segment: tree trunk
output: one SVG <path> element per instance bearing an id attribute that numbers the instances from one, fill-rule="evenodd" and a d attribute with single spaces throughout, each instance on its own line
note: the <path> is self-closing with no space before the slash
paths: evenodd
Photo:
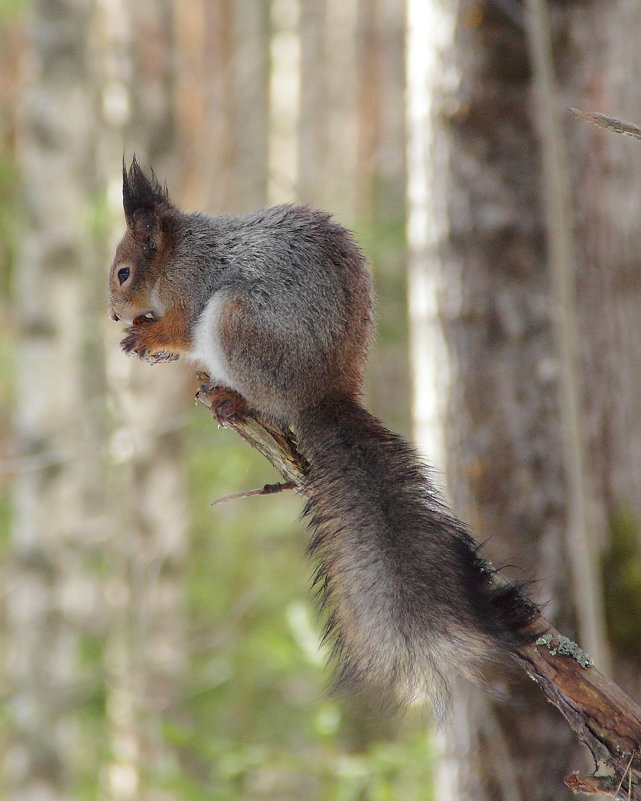
<path id="1" fill-rule="evenodd" d="M 553 331 L 553 299 L 544 212 L 548 212 L 547 233 L 560 226 L 559 212 L 551 216 L 545 206 L 556 173 L 548 167 L 544 182 L 541 167 L 551 139 L 538 137 L 546 110 L 534 96 L 525 35 L 527 19 L 515 5 L 435 2 L 439 25 L 418 16 L 435 61 L 410 75 L 410 98 L 414 92 L 422 115 L 411 115 L 410 236 L 413 247 L 411 293 L 418 396 L 432 412 L 421 431 L 423 443 L 438 443 L 439 421 L 444 421 L 448 471 L 455 508 L 481 539 L 492 539 L 485 550 L 497 561 L 507 558 L 539 580 L 532 590 L 546 603 L 546 614 L 566 635 L 575 636 L 572 603 L 585 582 L 576 575 L 570 583 L 570 549 L 578 547 L 564 536 L 569 524 L 565 487 L 573 479 L 560 426 L 569 401 L 561 393 L 561 359 Z M 575 232 L 576 244 L 560 262 L 576 261 L 578 274 L 567 279 L 576 298 L 576 357 L 577 435 L 585 440 L 587 513 L 597 534 L 589 555 L 602 575 L 614 664 L 613 675 L 633 697 L 639 693 L 640 552 L 639 463 L 641 412 L 637 382 L 641 328 L 641 281 L 635 268 L 641 176 L 638 143 L 597 130 L 567 115 L 554 134 L 567 152 L 570 181 L 562 233 Z M 559 799 L 562 774 L 581 766 L 581 758 L 564 727 L 526 685 L 509 688 L 512 706 L 478 697 L 469 687 L 456 696 L 447 770 L 442 771 L 442 797 L 471 799 Z M 552 115 L 571 105 L 614 114 L 638 122 L 639 88 L 634 79 L 641 22 L 637 3 L 621 0 L 610 7 L 605 25 L 601 4 L 551 4 L 549 32 L 559 93 Z M 424 57 L 425 42 L 413 28 L 410 14 L 410 59 Z M 417 14 L 421 3 L 408 5 Z"/>
<path id="2" fill-rule="evenodd" d="M 115 416 L 110 448 L 111 538 L 106 549 L 109 566 L 105 598 L 112 619 L 106 653 L 108 722 L 112 759 L 105 772 L 110 797 L 117 800 L 157 798 L 158 784 L 171 760 L 172 748 L 166 743 L 164 731 L 182 698 L 186 660 L 183 571 L 188 529 L 187 503 L 182 455 L 181 411 L 185 405 L 188 368 L 169 364 L 159 371 L 137 360 L 127 359 L 117 346 L 123 329 L 110 323 L 107 357 L 108 375 Z M 173 163 L 169 157 L 174 145 L 174 62 L 173 7 L 170 0 L 138 3 L 125 7 L 114 1 L 103 3 L 100 23 L 104 90 L 107 97 L 117 84 L 125 94 L 121 101 L 126 113 L 104 119 L 110 130 L 105 136 L 102 168 L 119 190 L 112 197 L 114 226 L 110 254 L 124 227 L 120 188 L 120 159 L 124 148 L 127 159 L 134 150 L 140 160 L 171 184 Z"/>
<path id="3" fill-rule="evenodd" d="M 269 113 L 268 136 L 268 204 L 299 201 L 298 176 L 299 163 L 298 156 L 301 77 L 301 50 L 298 32 L 300 5 L 298 0 L 275 0 L 270 5 Z"/>
<path id="4" fill-rule="evenodd" d="M 641 361 L 641 274 L 639 267 L 639 200 L 641 196 L 641 142 L 597 129 L 568 115 L 565 122 L 573 176 L 573 202 L 576 208 L 579 313 L 581 354 L 585 377 L 586 426 L 589 437 L 589 466 L 594 509 L 600 525 L 599 547 L 604 556 L 603 579 L 609 636 L 614 658 L 613 677 L 633 698 L 641 694 L 641 476 L 641 394 L 639 390 L 639 365 Z M 619 0 L 611 5 L 605 18 L 602 6 L 596 1 L 569 9 L 564 30 L 571 31 L 572 48 L 560 64 L 563 86 L 562 106 L 576 106 L 641 123 L 641 87 L 636 77 L 641 66 L 641 54 L 636 44 L 641 36 L 641 19 L 638 4 L 631 0 Z"/>
<path id="5" fill-rule="evenodd" d="M 406 316 L 405 224 L 404 93 L 404 53 L 403 0 L 359 0 L 356 37 L 358 74 L 357 144 L 355 170 L 355 225 L 358 237 L 370 261 L 375 283 L 377 300 L 377 335 L 373 346 L 368 377 L 368 402 L 393 430 L 410 435 L 409 416 L 410 398 Z"/>
<path id="6" fill-rule="evenodd" d="M 266 2 L 257 4 L 252 0 L 236 0 L 233 4 L 234 70 L 232 78 L 234 103 L 232 122 L 237 143 L 237 167 L 231 179 L 237 186 L 237 209 L 243 212 L 266 206 L 267 196 L 268 67 L 269 61 L 269 6 Z"/>
<path id="7" fill-rule="evenodd" d="M 546 613 L 565 634 L 573 635 L 565 528 L 564 455 L 559 446 L 558 360 L 552 336 L 549 291 L 540 188 L 540 157 L 531 119 L 530 72 L 524 30 L 495 4 L 461 3 L 433 2 L 439 21 L 421 15 L 420 3 L 409 5 L 430 44 L 410 27 L 410 55 L 424 63 L 413 75 L 413 88 L 422 105 L 412 119 L 412 160 L 410 164 L 410 236 L 413 247 L 411 294 L 419 397 L 430 403 L 421 432 L 429 459 L 442 448 L 447 455 L 447 477 L 455 511 L 466 520 L 481 541 L 490 539 L 484 553 L 497 563 L 508 560 L 542 581 L 532 587 L 538 599 L 548 602 Z M 570 732 L 533 687 L 521 681 L 502 688 L 506 701 L 494 701 L 468 685 L 455 695 L 454 711 L 447 735 L 449 754 L 440 777 L 442 797 L 459 799 L 560 799 L 563 775 L 582 764 Z M 430 49 L 431 64 L 419 48 Z"/>
<path id="8" fill-rule="evenodd" d="M 76 754 L 78 722 L 73 718 L 77 689 L 83 686 L 77 655 L 79 641 L 99 607 L 92 583 L 85 580 L 92 543 L 104 537 L 101 465 L 98 459 L 101 409 L 96 399 L 102 391 L 99 349 L 100 328 L 93 321 L 96 266 L 91 247 L 91 203 L 96 189 L 93 150 L 95 135 L 94 75 L 88 49 L 92 4 L 83 0 L 66 0 L 53 4 L 44 0 L 35 4 L 23 97 L 20 157 L 26 221 L 17 264 L 14 301 L 21 334 L 17 363 L 15 430 L 18 450 L 24 466 L 15 479 L 10 575 L 11 587 L 7 595 L 8 662 L 12 693 L 11 710 L 14 738 L 8 753 L 9 797 L 15 801 L 68 800 L 77 772 Z"/>

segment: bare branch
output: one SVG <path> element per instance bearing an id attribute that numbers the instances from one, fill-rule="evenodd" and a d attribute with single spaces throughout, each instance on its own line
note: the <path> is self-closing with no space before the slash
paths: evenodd
<path id="1" fill-rule="evenodd" d="M 233 500 L 255 496 L 264 496 L 277 493 L 283 491 L 297 488 L 297 484 L 292 481 L 284 483 L 267 484 L 260 488 L 244 491 L 223 496 L 211 502 L 211 506 L 216 505 Z"/>
<path id="2" fill-rule="evenodd" d="M 641 140 L 641 127 L 634 124 L 611 117 L 595 112 L 589 112 L 583 111 L 574 107 L 568 108 L 574 115 L 583 120 L 599 126 L 611 131 L 636 138 Z"/>
<path id="3" fill-rule="evenodd" d="M 589 792 L 637 801 L 641 798 L 639 782 L 641 775 L 641 708 L 615 684 L 597 670 L 576 646 L 572 649 L 558 647 L 568 641 L 545 620 L 541 619 L 534 625 L 546 625 L 547 634 L 519 650 L 516 660 L 537 683 L 548 699 L 563 715 L 580 740 L 590 751 L 595 766 L 594 775 L 582 777 L 576 773 L 566 777 L 565 784 L 575 792 Z"/>

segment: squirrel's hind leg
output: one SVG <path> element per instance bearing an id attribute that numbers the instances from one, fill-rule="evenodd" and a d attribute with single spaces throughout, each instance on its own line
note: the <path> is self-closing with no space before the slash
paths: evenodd
<path id="1" fill-rule="evenodd" d="M 207 403 L 213 415 L 221 426 L 225 426 L 228 422 L 237 422 L 246 418 L 249 411 L 249 407 L 245 399 L 236 391 L 224 386 L 218 385 L 212 382 L 204 382 L 199 388 L 196 394 L 196 400 L 207 398 Z"/>

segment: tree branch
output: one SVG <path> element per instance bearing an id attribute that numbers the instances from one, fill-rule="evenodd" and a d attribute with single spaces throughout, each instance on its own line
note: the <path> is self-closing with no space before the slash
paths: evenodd
<path id="1" fill-rule="evenodd" d="M 563 636 L 541 616 L 532 625 L 534 631 L 546 630 L 546 634 L 530 644 L 522 647 L 514 655 L 515 660 L 539 686 L 549 701 L 558 708 L 580 740 L 590 750 L 595 766 L 593 775 L 583 776 L 574 773 L 564 779 L 566 784 L 573 792 L 597 793 L 631 801 L 641 801 L 641 709 L 616 685 L 597 670 L 580 648 Z M 281 431 L 249 412 L 218 422 L 232 429 L 269 461 L 288 483 L 292 482 L 303 493 L 307 462 L 297 450 L 295 437 L 291 431 Z M 212 410 L 212 401 L 207 388 L 201 388 L 195 398 Z"/>
<path id="2" fill-rule="evenodd" d="M 238 499 L 256 496 L 264 496 L 278 493 L 282 491 L 297 488 L 296 482 L 291 481 L 282 483 L 266 484 L 261 488 L 243 491 L 226 495 L 218 498 L 211 502 L 211 506 L 217 505 Z"/>
<path id="3" fill-rule="evenodd" d="M 637 125 L 598 113 L 594 112 L 588 112 L 572 107 L 569 109 L 574 115 L 583 120 L 599 126 L 611 131 L 636 138 L 641 140 L 641 128 Z"/>
<path id="4" fill-rule="evenodd" d="M 565 779 L 566 785 L 575 792 L 588 792 L 637 801 L 641 798 L 641 708 L 615 684 L 599 672 L 576 646 L 564 637 L 544 618 L 540 618 L 534 625 L 547 627 L 547 634 L 527 646 L 523 646 L 514 657 L 531 678 L 535 680 L 547 698 L 563 715 L 580 740 L 589 750 L 594 762 L 594 772 L 590 777 L 572 774 Z"/>

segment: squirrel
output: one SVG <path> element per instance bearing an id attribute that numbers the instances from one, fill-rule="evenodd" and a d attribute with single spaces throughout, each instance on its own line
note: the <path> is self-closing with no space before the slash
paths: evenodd
<path id="1" fill-rule="evenodd" d="M 452 673 L 459 672 L 479 681 L 482 663 L 510 654 L 530 639 L 539 610 L 520 584 L 497 578 L 495 569 L 479 555 L 477 543 L 443 503 L 416 451 L 367 411 L 360 400 L 364 366 L 373 331 L 372 289 L 368 264 L 352 235 L 328 214 L 306 206 L 282 205 L 238 216 L 180 212 L 154 174 L 146 175 L 134 157 L 128 170 L 123 160 L 123 204 L 127 230 L 116 251 L 109 277 L 111 318 L 130 324 L 120 345 L 125 352 L 154 363 L 186 356 L 202 364 L 216 384 L 267 421 L 294 432 L 301 453 L 309 463 L 304 485 L 311 535 L 309 550 L 317 565 L 315 584 L 327 614 L 326 635 L 331 643 L 336 686 L 371 687 L 385 699 L 430 696 L 437 712 L 447 707 Z"/>

